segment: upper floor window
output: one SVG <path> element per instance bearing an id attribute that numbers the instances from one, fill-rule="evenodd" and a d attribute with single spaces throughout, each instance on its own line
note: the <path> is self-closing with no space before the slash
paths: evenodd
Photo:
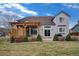
<path id="1" fill-rule="evenodd" d="M 65 32 L 65 28 L 59 28 L 59 32 Z"/>
<path id="2" fill-rule="evenodd" d="M 60 17 L 59 20 L 61 24 L 64 20 L 64 17 Z"/>

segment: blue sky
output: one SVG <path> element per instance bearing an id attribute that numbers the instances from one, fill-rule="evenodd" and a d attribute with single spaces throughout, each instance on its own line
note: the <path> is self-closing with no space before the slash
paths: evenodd
<path id="1" fill-rule="evenodd" d="M 60 12 L 62 10 L 67 13 L 71 16 L 69 22 L 70 28 L 74 26 L 77 22 L 79 19 L 79 4 L 75 3 L 77 4 L 73 3 L 75 4 L 71 3 L 0 3 L 0 11 L 6 12 L 18 15 L 18 17 L 22 18 L 30 16 L 53 16 Z"/>

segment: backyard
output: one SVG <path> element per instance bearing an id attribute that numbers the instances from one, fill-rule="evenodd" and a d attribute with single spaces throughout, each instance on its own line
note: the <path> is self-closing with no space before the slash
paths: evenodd
<path id="1" fill-rule="evenodd" d="M 79 42 L 77 41 L 59 41 L 45 42 L 29 42 L 15 43 L 10 43 L 8 40 L 2 39 L 0 41 L 0 55 L 5 56 L 62 56 L 66 55 L 71 56 L 79 56 Z"/>

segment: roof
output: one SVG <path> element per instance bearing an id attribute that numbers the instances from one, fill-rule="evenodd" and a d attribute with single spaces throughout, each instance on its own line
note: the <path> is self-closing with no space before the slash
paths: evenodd
<path id="1" fill-rule="evenodd" d="M 70 17 L 71 16 L 67 13 L 63 11 L 60 11 L 59 13 L 54 16 L 56 16 L 60 14 L 61 13 L 63 13 Z"/>
<path id="2" fill-rule="evenodd" d="M 79 24 L 77 24 L 72 28 L 70 29 L 74 32 L 79 32 Z"/>
<path id="3" fill-rule="evenodd" d="M 17 21 L 20 22 L 24 22 L 28 21 L 35 22 L 40 22 L 41 25 L 55 25 L 55 23 L 53 21 L 54 18 L 61 13 L 63 13 L 67 15 L 67 16 L 71 16 L 63 11 L 62 11 L 60 12 L 56 15 L 54 17 L 52 16 L 32 16 L 23 18 Z"/>
<path id="4" fill-rule="evenodd" d="M 41 25 L 55 25 L 55 22 L 54 24 L 53 19 L 56 17 L 50 16 L 30 16 L 32 17 L 28 17 L 18 20 L 18 22 L 24 22 L 28 21 L 33 22 L 40 22 Z"/>

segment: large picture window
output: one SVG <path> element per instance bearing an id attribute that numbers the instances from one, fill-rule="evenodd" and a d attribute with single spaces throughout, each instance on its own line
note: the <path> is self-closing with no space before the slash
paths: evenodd
<path id="1" fill-rule="evenodd" d="M 44 36 L 50 36 L 50 30 L 45 30 L 44 34 L 46 35 Z"/>

